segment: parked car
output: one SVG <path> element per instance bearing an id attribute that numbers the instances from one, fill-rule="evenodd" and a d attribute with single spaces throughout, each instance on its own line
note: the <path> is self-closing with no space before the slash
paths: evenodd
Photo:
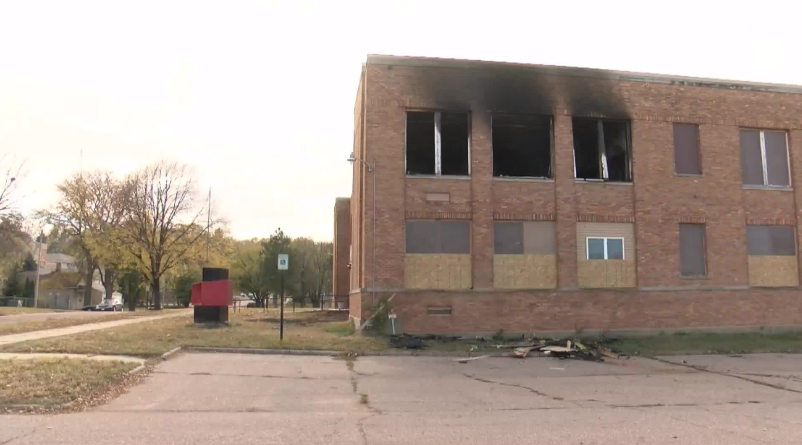
<path id="1" fill-rule="evenodd" d="M 86 305 L 81 309 L 84 311 L 92 311 L 96 310 L 97 306 L 98 305 Z"/>
<path id="2" fill-rule="evenodd" d="M 94 310 L 99 311 L 123 311 L 123 306 L 121 302 L 111 301 L 105 301 L 100 304 L 96 306 Z"/>

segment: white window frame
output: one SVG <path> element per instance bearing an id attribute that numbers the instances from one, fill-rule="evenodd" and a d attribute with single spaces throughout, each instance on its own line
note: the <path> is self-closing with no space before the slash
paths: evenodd
<path id="1" fill-rule="evenodd" d="M 610 260 L 608 256 L 608 240 L 621 240 L 622 246 L 622 260 L 626 259 L 625 248 L 625 241 L 623 237 L 606 237 L 594 236 L 586 237 L 586 259 L 591 260 L 589 257 L 589 239 L 600 239 L 604 241 L 604 256 L 603 260 Z"/>
<path id="2" fill-rule="evenodd" d="M 775 185 L 769 184 L 767 164 L 767 159 L 765 143 L 765 131 L 780 132 L 775 130 L 763 130 L 759 130 L 760 140 L 761 159 L 762 163 L 763 181 L 763 186 L 770 187 L 777 187 L 786 188 L 792 186 L 791 167 L 789 149 L 788 132 L 784 131 L 783 132 L 785 136 L 786 154 L 786 162 L 788 170 L 788 185 Z"/>
<path id="3" fill-rule="evenodd" d="M 472 119 L 470 111 L 431 110 L 406 109 L 405 112 L 405 140 L 404 171 L 408 172 L 407 159 L 407 127 L 407 117 L 409 112 L 421 112 L 434 114 L 435 161 L 435 171 L 434 176 L 439 177 L 443 176 L 448 177 L 471 177 L 471 145 Z M 467 154 L 468 170 L 467 175 L 442 175 L 442 168 L 441 124 L 442 113 L 463 113 L 467 115 Z M 431 175 L 413 175 L 416 177 L 431 177 Z"/>

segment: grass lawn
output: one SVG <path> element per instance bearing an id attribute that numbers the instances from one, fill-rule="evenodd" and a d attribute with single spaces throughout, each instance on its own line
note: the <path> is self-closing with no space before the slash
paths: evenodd
<path id="1" fill-rule="evenodd" d="M 0 412 L 50 411 L 62 408 L 66 404 L 71 404 L 73 408 L 91 406 L 104 401 L 117 392 L 129 381 L 135 378 L 126 373 L 137 366 L 133 363 L 97 361 L 78 359 L 33 359 L 29 360 L 0 360 Z"/>
<path id="2" fill-rule="evenodd" d="M 626 354 L 649 356 L 687 354 L 720 354 L 773 352 L 794 353 L 802 352 L 802 333 L 771 334 L 757 333 L 738 333 L 726 334 L 704 333 L 680 333 L 673 334 L 663 334 L 655 336 L 631 338 L 623 338 L 611 344 L 612 348 Z"/>
<path id="3" fill-rule="evenodd" d="M 55 312 L 51 309 L 36 308 L 22 307 L 4 307 L 0 307 L 0 316 L 38 313 Z"/>
<path id="4" fill-rule="evenodd" d="M 98 315 L 89 315 L 77 317 L 52 318 L 36 320 L 26 320 L 17 322 L 0 324 L 0 336 L 43 330 L 60 328 L 80 325 L 92 323 L 98 323 L 142 316 L 149 316 L 168 315 L 170 312 L 159 312 L 137 311 L 135 312 L 127 312 Z"/>
<path id="5" fill-rule="evenodd" d="M 231 311 L 229 325 L 195 325 L 190 317 L 181 317 L 147 322 L 66 336 L 7 345 L 0 348 L 1 352 L 55 352 L 121 354 L 148 357 L 159 355 L 179 346 L 274 348 L 317 350 L 330 350 L 348 352 L 377 351 L 387 349 L 387 339 L 380 337 L 353 335 L 347 321 L 347 314 L 327 311 L 311 311 L 285 312 L 285 334 L 283 343 L 279 341 L 279 319 L 277 311 L 271 308 L 266 314 L 259 309 L 244 309 L 235 313 Z"/>

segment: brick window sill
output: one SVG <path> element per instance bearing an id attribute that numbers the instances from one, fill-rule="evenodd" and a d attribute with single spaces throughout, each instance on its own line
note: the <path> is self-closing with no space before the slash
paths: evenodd
<path id="1" fill-rule="evenodd" d="M 492 180 L 502 182 L 523 182 L 544 183 L 554 183 L 554 179 L 547 178 L 527 177 L 493 177 Z"/>
<path id="2" fill-rule="evenodd" d="M 405 179 L 429 179 L 450 180 L 448 179 L 455 180 L 469 180 L 472 178 L 469 176 L 449 176 L 441 175 L 443 176 L 431 175 L 411 175 L 407 174 Z"/>
<path id="3" fill-rule="evenodd" d="M 701 276 L 680 276 L 678 277 L 682 280 L 707 280 L 711 279 L 707 276 L 705 275 Z"/>
<path id="4" fill-rule="evenodd" d="M 574 182 L 577 184 L 588 184 L 601 185 L 624 186 L 631 186 L 634 184 L 631 182 L 616 182 L 608 181 L 594 180 L 590 180 L 576 179 L 575 177 Z"/>
<path id="5" fill-rule="evenodd" d="M 793 191 L 793 188 L 789 186 L 772 186 L 754 185 L 750 185 L 744 184 L 743 187 L 744 190 L 760 190 L 783 191 Z"/>

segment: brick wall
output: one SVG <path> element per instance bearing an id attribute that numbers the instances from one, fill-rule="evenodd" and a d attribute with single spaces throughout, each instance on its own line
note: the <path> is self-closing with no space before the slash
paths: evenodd
<path id="1" fill-rule="evenodd" d="M 360 237 L 362 280 L 352 280 L 352 288 L 398 291 L 408 315 L 405 327 L 426 330 L 425 306 L 435 301 L 450 300 L 478 319 L 438 317 L 437 332 L 510 329 L 525 325 L 511 321 L 510 314 L 556 329 L 571 328 L 577 313 L 599 326 L 600 321 L 589 314 L 603 308 L 609 314 L 615 298 L 628 300 L 626 312 L 616 326 L 685 326 L 802 323 L 790 314 L 777 315 L 789 309 L 798 312 L 799 289 L 749 289 L 745 227 L 748 221 L 765 218 L 795 225 L 800 236 L 798 217 L 802 178 L 802 94 L 758 91 L 752 87 L 724 88 L 708 85 L 623 80 L 578 72 L 559 72 L 526 66 L 381 57 L 368 59 L 359 88 L 356 148 L 376 164 L 376 240 L 375 277 L 372 268 L 372 175 L 355 166 L 352 218 L 354 238 Z M 420 214 L 446 218 L 471 216 L 472 222 L 472 291 L 404 293 L 405 216 Z M 493 291 L 493 218 L 522 219 L 534 213 L 557 222 L 557 293 Z M 456 110 L 471 113 L 471 178 L 413 178 L 405 176 L 405 113 L 407 109 Z M 637 287 L 634 291 L 609 292 L 577 291 L 577 221 L 633 222 L 635 226 Z M 545 113 L 553 116 L 553 180 L 503 180 L 492 177 L 491 115 L 495 112 Z M 631 121 L 632 184 L 581 183 L 574 180 L 572 116 L 613 117 Z M 742 186 L 739 141 L 739 127 L 788 130 L 793 190 L 751 190 Z M 688 280 L 679 275 L 678 223 L 703 222 L 706 226 L 708 277 Z M 698 123 L 699 130 L 702 176 L 682 176 L 674 173 L 673 122 Z M 450 202 L 427 202 L 425 193 L 450 193 Z M 759 315 L 740 314 L 759 309 Z"/>
<path id="2" fill-rule="evenodd" d="M 350 260 L 351 238 L 351 225 L 350 202 L 350 198 L 337 198 L 335 202 L 334 211 L 334 231 L 332 275 L 332 287 L 335 298 L 335 307 L 337 302 L 348 302 L 348 297 L 350 289 Z"/>

